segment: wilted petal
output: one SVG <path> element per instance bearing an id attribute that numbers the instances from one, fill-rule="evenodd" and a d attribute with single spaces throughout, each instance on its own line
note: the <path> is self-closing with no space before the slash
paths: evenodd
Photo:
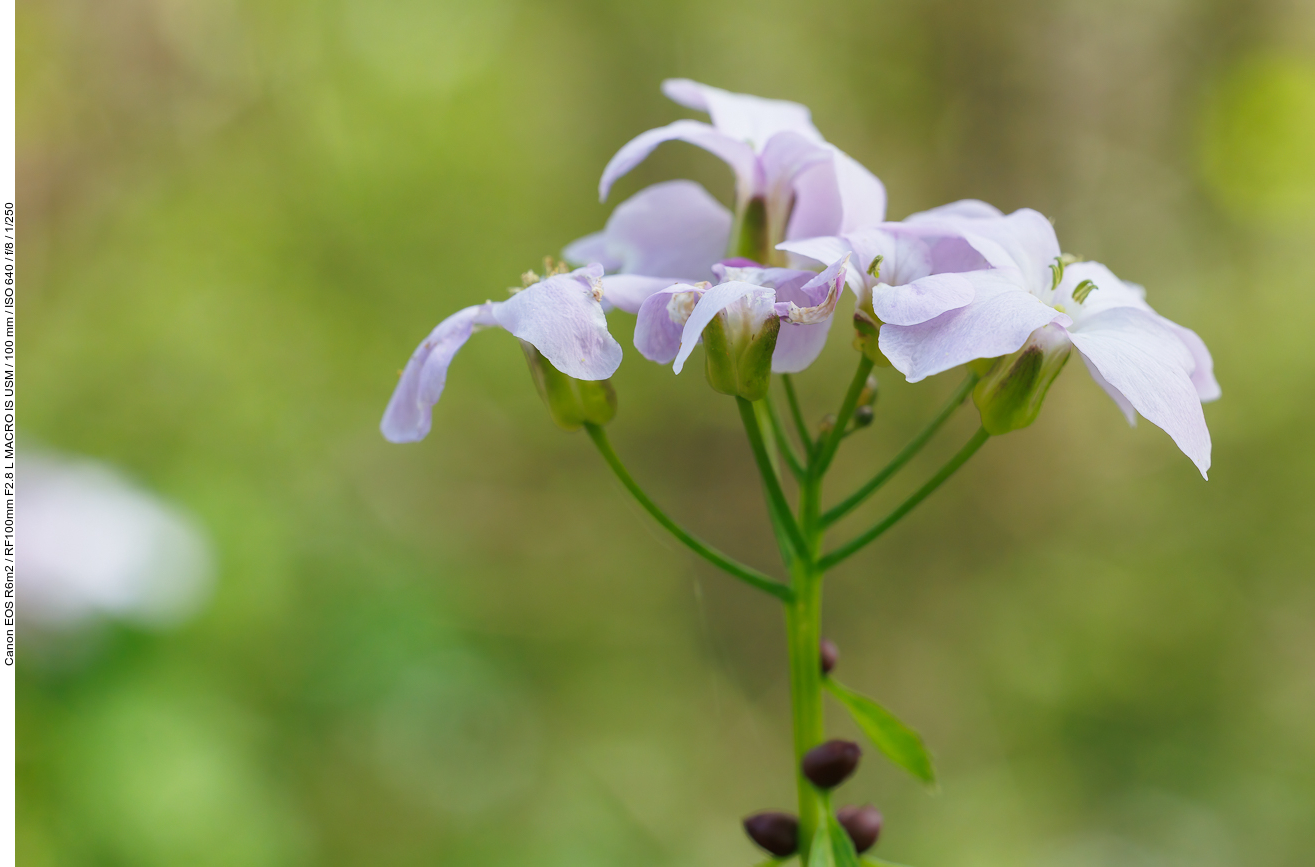
<path id="1" fill-rule="evenodd" d="M 825 271 L 797 289 L 790 287 L 778 289 L 774 308 L 777 313 L 784 316 L 772 357 L 772 371 L 776 373 L 797 373 L 805 369 L 814 362 L 824 347 L 848 268 L 849 254 L 845 254 Z"/>
<path id="2" fill-rule="evenodd" d="M 833 146 L 827 145 L 833 155 L 830 161 L 818 163 L 801 172 L 795 181 L 795 204 L 786 234 L 786 239 L 841 235 L 880 224 L 885 219 L 886 193 L 880 180 L 855 160 Z"/>
<path id="3" fill-rule="evenodd" d="M 469 338 L 476 325 L 497 325 L 493 315 L 495 302 L 487 302 L 461 310 L 442 321 L 416 349 L 402 373 L 381 421 L 381 430 L 385 438 L 394 443 L 413 442 L 423 439 L 430 430 L 432 408 L 440 398 L 445 386 L 447 371 L 455 355 Z"/>
<path id="4" fill-rule="evenodd" d="M 680 349 L 673 366 L 674 372 L 678 374 L 707 326 L 718 313 L 743 299 L 748 302 L 748 309 L 742 312 L 747 316 L 764 319 L 775 314 L 771 308 L 776 294 L 774 290 L 745 282 L 733 281 L 720 284 L 709 289 L 703 294 L 685 325 L 682 333 Z"/>
<path id="5" fill-rule="evenodd" d="M 910 326 L 926 322 L 948 311 L 962 308 L 973 301 L 976 293 L 974 280 L 956 272 L 927 276 L 904 285 L 891 286 L 884 283 L 877 285 L 873 290 L 873 311 L 881 321 L 899 326 Z"/>
<path id="6" fill-rule="evenodd" d="M 707 124 L 690 120 L 680 120 L 666 126 L 646 131 L 633 139 L 621 148 L 608 163 L 600 180 L 599 191 L 600 201 L 605 201 L 613 183 L 640 163 L 659 145 L 667 141 L 681 140 L 702 148 L 714 154 L 731 166 L 737 177 L 737 188 L 743 191 L 753 191 L 759 187 L 757 158 L 751 146 L 723 134 Z"/>
<path id="7" fill-rule="evenodd" d="M 604 231 L 581 239 L 566 248 L 563 258 L 575 264 L 601 262 L 607 270 L 636 275 L 671 278 L 667 285 L 677 282 L 694 282 L 711 279 L 711 266 L 721 258 L 726 248 L 733 220 L 732 214 L 695 181 L 673 180 L 648 187 L 618 205 L 609 218 Z M 622 310 L 627 308 L 610 297 Z"/>
<path id="8" fill-rule="evenodd" d="M 1141 415 L 1166 431 L 1206 477 L 1211 461 L 1211 441 L 1197 390 L 1183 361 L 1184 345 L 1174 332 L 1159 322 L 1153 313 L 1121 306 L 1089 318 L 1071 332 L 1074 345 L 1111 387 L 1118 390 Z"/>
<path id="9" fill-rule="evenodd" d="M 600 303 L 601 289 L 601 266 L 593 266 L 567 274 L 550 277 L 516 294 L 496 307 L 493 312 L 498 324 L 519 338 L 531 344 L 561 372 L 580 380 L 598 380 L 610 377 L 622 360 L 622 349 L 608 331 L 606 319 Z"/>
<path id="10" fill-rule="evenodd" d="M 662 83 L 662 91 L 668 98 L 688 108 L 707 112 L 718 131 L 736 140 L 750 143 L 756 150 L 761 151 L 771 137 L 780 132 L 791 131 L 820 142 L 822 138 L 812 123 L 810 111 L 805 106 L 788 101 L 767 99 L 750 95 L 734 93 L 687 79 L 668 79 Z"/>
<path id="11" fill-rule="evenodd" d="M 1019 286 L 1019 275 L 1003 270 L 966 272 L 960 276 L 973 282 L 976 299 L 967 306 L 947 312 L 929 321 L 914 326 L 882 325 L 879 337 L 879 349 L 911 383 L 978 358 L 990 358 L 1008 354 L 1020 348 L 1034 330 L 1052 322 L 1067 326 L 1072 320 L 1047 305 Z"/>
<path id="12" fill-rule="evenodd" d="M 663 364 L 670 363 L 675 359 L 680 349 L 683 329 L 700 297 L 706 291 L 706 287 L 679 284 L 661 290 L 649 296 L 639 308 L 634 335 L 634 343 L 639 352 L 648 360 Z"/>

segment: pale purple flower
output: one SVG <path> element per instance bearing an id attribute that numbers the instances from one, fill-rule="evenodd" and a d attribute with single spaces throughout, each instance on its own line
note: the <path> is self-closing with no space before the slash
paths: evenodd
<path id="1" fill-rule="evenodd" d="M 1104 266 L 1090 261 L 1066 265 L 1051 223 L 1038 212 L 1025 208 L 1007 216 L 983 202 L 964 201 L 910 217 L 909 224 L 959 232 L 993 268 L 943 276 L 964 282 L 974 290 L 966 302 L 942 292 L 930 304 L 926 295 L 912 298 L 912 285 L 895 289 L 894 308 L 917 313 L 881 327 L 879 346 L 888 359 L 912 382 L 979 358 L 992 358 L 1015 352 L 1041 328 L 1040 342 L 1052 344 L 1060 338 L 1070 341 L 1093 376 L 1133 423 L 1137 412 L 1166 431 L 1205 476 L 1210 464 L 1211 443 L 1201 404 L 1220 396 L 1209 352 L 1197 334 L 1162 317 L 1146 303 L 1142 287 L 1121 281 Z"/>
<path id="2" fill-rule="evenodd" d="M 824 140 L 812 123 L 809 109 L 796 103 L 733 93 L 684 79 L 671 79 L 662 83 L 663 93 L 678 104 L 710 114 L 711 124 L 685 119 L 641 134 L 621 148 L 605 168 L 599 185 L 600 199 L 605 201 L 613 183 L 640 163 L 661 143 L 679 139 L 707 150 L 729 164 L 736 176 L 737 213 L 742 213 L 752 200 L 761 199 L 765 204 L 769 239 L 773 243 L 787 239 L 839 234 L 882 222 L 887 198 L 881 182 L 860 164 Z"/>
<path id="3" fill-rule="evenodd" d="M 972 285 L 964 280 L 947 275 L 990 268 L 990 263 L 962 235 L 949 226 L 890 222 L 836 236 L 801 239 L 780 244 L 779 249 L 825 264 L 852 252 L 847 271 L 846 282 L 855 294 L 861 310 L 869 307 L 882 322 L 915 323 L 971 301 L 974 293 Z"/>
<path id="4" fill-rule="evenodd" d="M 602 264 L 593 264 L 566 274 L 552 275 L 516 293 L 504 302 L 490 301 L 461 310 L 441 322 L 419 346 L 404 369 L 380 424 L 386 439 L 395 442 L 421 441 L 430 430 L 432 409 L 442 394 L 452 359 L 476 329 L 498 326 L 535 347 L 558 370 L 578 380 L 601 380 L 612 376 L 622 360 L 622 349 L 608 331 L 602 304 Z"/>
<path id="5" fill-rule="evenodd" d="M 770 317 L 781 320 L 771 366 L 774 373 L 794 373 L 804 370 L 818 357 L 824 345 L 848 266 L 848 256 L 843 256 L 821 273 L 783 268 L 764 268 L 739 259 L 716 265 L 719 284 L 680 284 L 663 289 L 646 299 L 640 309 L 635 330 L 635 346 L 646 358 L 659 363 L 671 363 L 678 374 L 709 323 L 719 314 L 726 318 L 728 334 L 757 335 Z"/>
<path id="6" fill-rule="evenodd" d="M 734 216 L 698 183 L 688 180 L 672 180 L 647 187 L 615 208 L 603 231 L 576 240 L 563 251 L 563 259 L 574 264 L 601 263 L 608 273 L 602 278 L 604 302 L 629 313 L 637 313 L 644 299 L 656 291 L 680 282 L 695 283 L 713 279 L 712 266 L 724 258 Z"/>

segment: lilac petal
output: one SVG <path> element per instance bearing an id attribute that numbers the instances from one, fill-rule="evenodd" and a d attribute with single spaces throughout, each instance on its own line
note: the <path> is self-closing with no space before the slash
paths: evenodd
<path id="1" fill-rule="evenodd" d="M 413 353 L 400 377 L 381 421 L 381 430 L 385 438 L 394 443 L 414 442 L 422 440 L 430 430 L 432 409 L 441 396 L 445 386 L 447 371 L 455 355 L 470 337 L 475 326 L 494 326 L 493 310 L 497 306 L 493 301 L 461 310 L 442 321 Z"/>
<path id="2" fill-rule="evenodd" d="M 496 307 L 494 314 L 498 324 L 519 338 L 535 346 L 558 370 L 577 380 L 605 380 L 614 373 L 622 359 L 621 347 L 608 331 L 606 319 L 600 303 L 603 288 L 592 284 L 600 279 L 601 268 L 596 266 L 548 278 L 516 294 Z"/>
<path id="3" fill-rule="evenodd" d="M 833 146 L 828 145 L 832 153 L 832 160 L 811 166 L 795 179 L 795 205 L 786 234 L 787 239 L 840 235 L 877 225 L 884 220 L 886 205 L 885 189 L 880 180 L 855 160 Z"/>
<path id="4" fill-rule="evenodd" d="M 812 324 L 800 324 L 783 321 L 777 338 L 777 342 L 773 352 L 771 368 L 773 373 L 795 373 L 802 372 L 814 362 L 823 350 L 833 321 L 831 316 L 820 322 Z"/>
<path id="5" fill-rule="evenodd" d="M 974 281 L 960 274 L 948 273 L 923 277 L 905 285 L 892 286 L 882 283 L 873 289 L 873 311 L 882 322 L 900 326 L 911 326 L 926 322 L 948 311 L 962 308 L 973 301 L 976 293 Z"/>
<path id="6" fill-rule="evenodd" d="M 674 180 L 647 187 L 618 206 L 609 218 L 604 232 L 582 238 L 566 248 L 563 258 L 576 263 L 599 261 L 610 271 L 654 277 L 672 277 L 666 285 L 677 282 L 694 282 L 711 279 L 711 266 L 724 255 L 733 220 L 732 214 L 695 181 Z"/>
<path id="7" fill-rule="evenodd" d="M 605 301 L 614 307 L 628 313 L 634 314 L 638 312 L 643 302 L 655 292 L 681 282 L 681 278 L 665 277 L 649 277 L 633 274 L 616 274 L 601 277 Z"/>
<path id="8" fill-rule="evenodd" d="M 945 313 L 929 321 L 914 326 L 882 325 L 878 347 L 909 382 L 915 382 L 975 359 L 1001 356 L 1019 349 L 1035 329 L 1052 322 L 1068 326 L 1071 318 L 1046 305 L 1019 285 L 1020 275 L 1002 270 L 966 272 L 959 276 L 972 281 L 976 294 L 972 304 Z"/>
<path id="9" fill-rule="evenodd" d="M 634 335 L 634 343 L 639 352 L 648 360 L 664 364 L 673 362 L 679 351 L 684 327 L 697 300 L 705 292 L 705 288 L 686 284 L 679 284 L 661 290 L 649 296 L 639 308 Z"/>
<path id="10" fill-rule="evenodd" d="M 683 329 L 680 349 L 673 365 L 674 372 L 679 374 L 706 327 L 718 313 L 741 299 L 749 299 L 755 315 L 772 316 L 771 305 L 775 297 L 774 290 L 749 283 L 733 281 L 720 284 L 709 289 L 703 294 Z"/>
<path id="11" fill-rule="evenodd" d="M 623 251 L 617 249 L 606 230 L 587 235 L 569 244 L 562 252 L 562 260 L 576 266 L 597 263 L 601 264 L 607 272 L 621 269 L 623 262 Z"/>
<path id="12" fill-rule="evenodd" d="M 737 177 L 737 187 L 745 195 L 751 195 L 760 187 L 756 154 L 749 145 L 721 133 L 710 125 L 690 120 L 680 120 L 666 126 L 646 131 L 633 139 L 621 148 L 608 163 L 600 180 L 599 189 L 600 201 L 605 201 L 613 183 L 640 163 L 659 145 L 667 141 L 681 140 L 709 151 L 730 165 Z"/>
<path id="13" fill-rule="evenodd" d="M 1083 321 L 1081 327 L 1071 330 L 1071 338 L 1079 351 L 1099 372 L 1109 386 L 1118 390 L 1143 417 L 1165 430 L 1206 478 L 1210 464 L 1211 441 L 1199 398 L 1188 369 L 1183 363 L 1184 345 L 1174 332 L 1160 323 L 1152 313 L 1127 307 L 1111 309 Z"/>
<path id="14" fill-rule="evenodd" d="M 909 283 L 932 274 L 931 249 L 923 238 L 906 226 L 888 223 L 879 228 L 873 228 L 850 233 L 849 239 L 860 267 L 866 272 L 879 254 L 882 258 L 878 278 L 880 282 L 895 285 Z"/>
<path id="15" fill-rule="evenodd" d="M 1145 299 L 1145 290 L 1139 285 L 1122 280 L 1116 276 L 1105 266 L 1096 262 L 1079 262 L 1066 266 L 1063 278 L 1056 290 L 1053 302 L 1069 311 L 1076 322 L 1080 323 L 1087 318 L 1117 307 L 1131 307 L 1145 311 L 1152 311 Z M 1089 292 L 1081 304 L 1073 300 L 1072 294 L 1076 287 L 1087 280 L 1093 282 L 1097 288 Z"/>
<path id="16" fill-rule="evenodd" d="M 831 149 L 825 144 L 792 131 L 782 131 L 772 136 L 763 148 L 759 159 L 765 184 L 764 193 L 771 199 L 777 200 L 782 208 L 788 209 L 794 194 L 794 180 L 805 170 L 815 165 L 827 162 L 832 158 Z"/>
<path id="17" fill-rule="evenodd" d="M 760 153 L 771 137 L 780 132 L 787 131 L 798 133 L 818 143 L 823 139 L 812 123 L 810 111 L 805 106 L 788 101 L 767 99 L 750 95 L 734 93 L 687 79 L 668 79 L 662 83 L 662 91 L 668 98 L 688 108 L 707 112 L 718 131 L 736 140 L 750 143 Z"/>
<path id="18" fill-rule="evenodd" d="M 964 229 L 964 237 L 997 268 L 1013 263 L 1023 274 L 1027 288 L 1036 295 L 1048 291 L 1052 285 L 1053 277 L 1050 267 L 1061 252 L 1053 226 L 1045 216 L 1034 210 L 1024 208 L 1002 218 L 967 220 L 960 224 Z M 998 248 L 979 242 L 983 239 L 992 242 L 1008 254 L 1010 262 L 997 261 L 994 251 Z"/>

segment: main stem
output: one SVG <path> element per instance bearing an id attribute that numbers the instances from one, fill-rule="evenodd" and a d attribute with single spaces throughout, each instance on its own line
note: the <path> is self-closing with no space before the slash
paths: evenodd
<path id="1" fill-rule="evenodd" d="M 820 794 L 801 772 L 804 754 L 825 740 L 820 658 L 822 575 L 811 563 L 802 563 L 794 573 L 795 599 L 785 606 L 790 676 L 794 755 L 799 820 L 798 841 L 802 865 L 808 863 L 810 846 L 816 831 Z"/>

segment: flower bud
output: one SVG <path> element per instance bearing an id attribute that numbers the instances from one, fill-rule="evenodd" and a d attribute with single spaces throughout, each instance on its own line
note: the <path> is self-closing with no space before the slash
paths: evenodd
<path id="1" fill-rule="evenodd" d="M 820 642 L 820 647 L 821 669 L 823 674 L 829 674 L 835 666 L 838 660 L 839 651 L 837 645 L 829 639 L 823 638 Z"/>
<path id="2" fill-rule="evenodd" d="M 707 380 L 716 391 L 754 401 L 762 399 L 767 393 L 770 383 L 772 358 L 780 328 L 780 318 L 773 312 L 771 301 L 758 297 L 748 297 L 736 301 L 717 314 L 703 331 Z"/>
<path id="3" fill-rule="evenodd" d="M 599 425 L 607 424 L 615 415 L 617 406 L 616 394 L 609 380 L 588 381 L 575 379 L 559 371 L 528 342 L 520 341 L 537 389 L 555 423 L 564 430 L 573 431 L 582 427 L 586 422 Z"/>
<path id="4" fill-rule="evenodd" d="M 755 844 L 774 856 L 783 858 L 794 854 L 798 847 L 798 822 L 795 816 L 786 812 L 765 811 L 746 817 L 743 822 L 746 833 Z"/>
<path id="5" fill-rule="evenodd" d="M 861 806 L 847 806 L 839 809 L 835 817 L 854 843 L 856 851 L 861 854 L 871 848 L 877 842 L 882 828 L 883 820 L 882 814 L 871 804 Z"/>
<path id="6" fill-rule="evenodd" d="M 1047 391 L 1070 357 L 1072 345 L 1063 327 L 1051 324 L 1041 327 L 1032 333 L 1025 344 L 1016 352 L 998 359 L 973 389 L 973 398 L 981 414 L 983 427 L 992 435 L 998 435 L 1030 425 L 1038 416 Z"/>
<path id="7" fill-rule="evenodd" d="M 823 789 L 834 788 L 848 778 L 855 770 L 861 757 L 861 750 L 856 743 L 837 739 L 826 742 L 808 751 L 802 759 L 801 765 L 804 776 L 816 786 Z"/>

